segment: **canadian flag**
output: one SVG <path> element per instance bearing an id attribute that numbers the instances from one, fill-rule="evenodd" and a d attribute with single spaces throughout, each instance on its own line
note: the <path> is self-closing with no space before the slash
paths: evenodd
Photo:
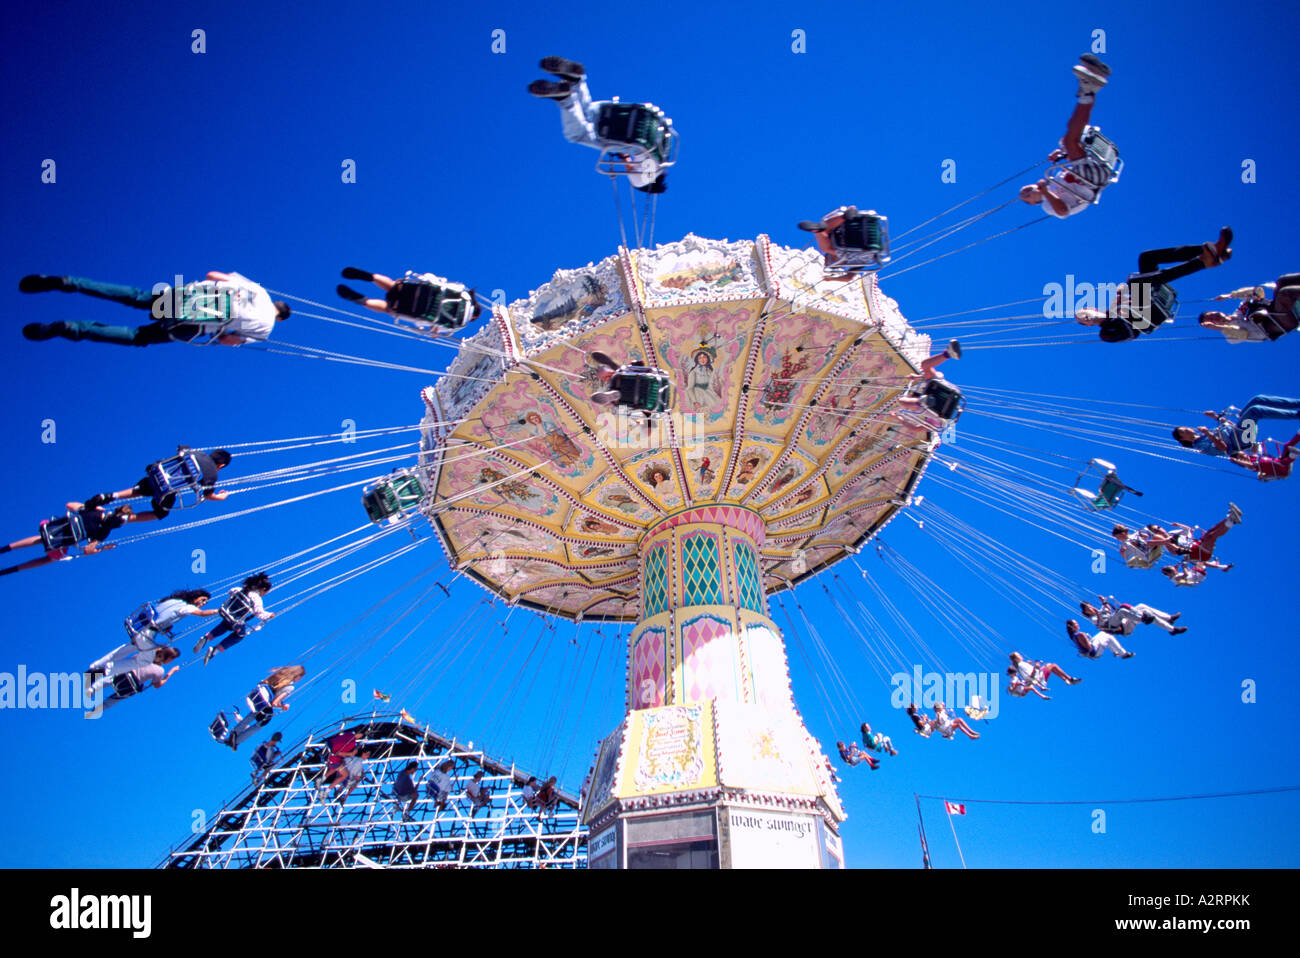
<path id="1" fill-rule="evenodd" d="M 950 815 L 966 815 L 966 810 L 965 805 L 945 800 L 945 810 Z"/>

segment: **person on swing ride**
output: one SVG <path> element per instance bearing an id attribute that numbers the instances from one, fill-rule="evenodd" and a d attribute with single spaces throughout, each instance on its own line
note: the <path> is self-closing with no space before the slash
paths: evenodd
<path id="1" fill-rule="evenodd" d="M 1273 341 L 1296 329 L 1300 322 L 1300 272 L 1280 276 L 1276 282 L 1252 287 L 1246 287 L 1216 296 L 1215 300 L 1240 299 L 1240 304 L 1231 315 L 1219 311 L 1206 311 L 1201 313 L 1198 321 L 1203 328 L 1217 330 L 1232 344 Z"/>
<path id="2" fill-rule="evenodd" d="M 180 668 L 177 664 L 169 670 L 165 669 L 166 665 L 176 659 L 180 653 L 174 646 L 163 646 L 156 650 L 156 654 L 151 662 L 140 664 L 129 670 L 117 674 L 110 682 L 115 691 L 102 701 L 101 709 L 108 709 L 149 688 L 161 689 Z"/>
<path id="3" fill-rule="evenodd" d="M 78 547 L 84 556 L 90 556 L 116 547 L 103 544 L 111 533 L 137 517 L 129 505 L 121 505 L 110 513 L 101 506 L 78 502 L 68 502 L 66 515 L 43 520 L 40 524 L 41 533 L 0 546 L 0 554 L 41 544 L 45 549 L 45 555 L 41 558 L 0 570 L 0 575 L 6 575 L 71 558 L 67 552 Z"/>
<path id="4" fill-rule="evenodd" d="M 1300 399 L 1256 394 L 1239 410 L 1234 405 L 1221 412 L 1206 410 L 1204 415 L 1216 421 L 1215 428 L 1179 426 L 1173 430 L 1173 437 L 1183 446 L 1211 456 L 1226 456 L 1239 465 L 1259 472 L 1256 462 L 1261 456 L 1256 448 L 1254 424 L 1266 419 L 1287 420 L 1300 420 Z M 1259 473 L 1261 479 L 1284 478 L 1286 474 L 1273 474 L 1282 468 L 1282 463 L 1269 463 L 1264 466 L 1267 473 Z M 1280 457 L 1263 457 L 1285 460 L 1287 447 L 1283 447 Z"/>
<path id="5" fill-rule="evenodd" d="M 856 206 L 841 206 L 828 213 L 819 221 L 802 221 L 797 224 L 799 229 L 813 233 L 815 241 L 827 267 L 848 266 L 844 275 L 828 276 L 827 279 L 852 280 L 857 274 L 854 269 L 878 267 L 888 260 L 887 238 L 870 233 L 870 224 L 882 221 L 873 210 L 861 213 Z M 857 241 L 850 240 L 844 230 L 847 221 L 851 225 L 862 224 Z"/>
<path id="6" fill-rule="evenodd" d="M 222 621 L 198 640 L 193 649 L 196 654 L 217 637 L 230 633 L 229 637 L 208 649 L 203 658 L 204 665 L 208 664 L 217 653 L 228 651 L 247 637 L 249 630 L 242 621 L 233 624 L 222 617 Z M 252 611 L 249 617 L 254 617 L 264 622 L 273 618 L 275 613 L 264 610 L 263 598 L 272 588 L 271 580 L 264 571 L 244 579 L 242 587 L 230 590 L 232 597 L 237 593 L 241 593 L 247 599 Z"/>
<path id="7" fill-rule="evenodd" d="M 837 741 L 836 745 L 841 758 L 850 768 L 866 762 L 873 771 L 879 767 L 879 760 L 858 748 L 853 742 L 846 746 L 843 742 Z"/>
<path id="8" fill-rule="evenodd" d="M 1013 651 L 1010 655 L 1011 666 L 1005 671 L 1012 678 L 1008 688 L 1009 693 L 1018 697 L 1024 697 L 1031 691 L 1041 699 L 1050 700 L 1050 696 L 1045 694 L 1049 678 L 1053 675 L 1060 676 L 1069 686 L 1081 682 L 1082 678 L 1071 677 L 1057 664 L 1025 659 L 1019 652 Z"/>
<path id="9" fill-rule="evenodd" d="M 633 189 L 650 194 L 666 192 L 665 157 L 660 149 L 652 149 L 643 143 L 608 138 L 601 135 L 602 119 L 614 113 L 617 108 L 648 111 L 658 115 L 666 143 L 673 135 L 671 121 L 650 104 L 620 104 L 615 101 L 592 101 L 586 82 L 585 67 L 579 63 L 555 56 L 542 58 L 539 65 L 542 70 L 555 76 L 558 80 L 537 80 L 529 85 L 528 92 L 536 97 L 555 100 L 561 112 L 563 134 L 566 140 L 614 154 L 620 161 Z"/>
<path id="10" fill-rule="evenodd" d="M 1116 524 L 1112 529 L 1111 535 L 1117 540 L 1121 557 L 1129 568 L 1147 569 L 1153 567 L 1160 557 L 1164 548 L 1172 539 L 1170 534 L 1157 525 L 1151 524 L 1139 530 L 1131 531 L 1121 524 Z"/>
<path id="11" fill-rule="evenodd" d="M 1194 562 L 1201 562 L 1226 571 L 1231 568 L 1231 564 L 1224 566 L 1212 561 L 1217 540 L 1242 521 L 1243 516 L 1240 509 L 1233 503 L 1229 503 L 1229 511 L 1226 517 L 1210 529 L 1198 535 L 1199 527 L 1188 526 L 1180 523 L 1172 523 L 1176 530 L 1168 533 L 1170 541 L 1164 547 L 1174 555 L 1189 559 Z"/>
<path id="12" fill-rule="evenodd" d="M 290 707 L 286 700 L 306 673 L 305 667 L 296 665 L 274 668 L 245 699 L 250 713 L 242 716 L 237 708 L 233 709 L 237 724 L 218 743 L 228 745 L 233 751 L 259 727 L 263 727 L 270 723 L 276 711 L 287 711 Z"/>
<path id="13" fill-rule="evenodd" d="M 893 746 L 892 741 L 889 736 L 873 731 L 868 722 L 864 721 L 860 727 L 860 733 L 864 746 L 871 751 L 883 752 L 891 756 L 897 756 L 898 752 Z"/>
<path id="14" fill-rule="evenodd" d="M 1090 636 L 1082 630 L 1077 620 L 1071 619 L 1066 621 L 1067 634 L 1076 647 L 1080 655 L 1093 659 L 1101 658 L 1102 650 L 1109 649 L 1115 657 L 1126 658 L 1132 658 L 1136 654 L 1126 650 L 1114 635 L 1106 632 L 1099 632 L 1094 636 Z"/>
<path id="15" fill-rule="evenodd" d="M 933 706 L 935 714 L 934 726 L 945 739 L 952 739 L 956 731 L 961 731 L 971 739 L 977 739 L 981 736 L 969 726 L 964 719 L 949 712 L 944 702 L 938 702 Z"/>
<path id="16" fill-rule="evenodd" d="M 19 281 L 19 291 L 30 293 L 53 291 L 75 292 L 150 311 L 155 321 L 138 327 L 114 326 L 86 320 L 25 325 L 22 336 L 32 341 L 45 341 L 56 337 L 128 346 L 145 346 L 176 342 L 189 342 L 211 332 L 217 344 L 233 346 L 269 339 L 277 323 L 289 317 L 291 310 L 284 301 L 273 301 L 265 288 L 236 272 L 209 271 L 205 279 L 176 289 L 160 285 L 152 291 L 69 276 L 27 275 Z"/>
<path id="17" fill-rule="evenodd" d="M 1019 198 L 1025 203 L 1041 206 L 1044 213 L 1062 220 L 1079 212 L 1095 202 L 1100 193 L 1110 183 L 1113 171 L 1105 162 L 1089 155 L 1083 143 L 1083 136 L 1089 122 L 1097 91 L 1106 84 L 1112 70 L 1093 54 L 1084 54 L 1072 69 L 1078 80 L 1075 108 L 1067 123 L 1067 129 L 1059 147 L 1048 156 L 1049 161 L 1057 164 L 1046 177 L 1020 189 Z"/>
<path id="18" fill-rule="evenodd" d="M 1295 462 L 1300 453 L 1300 433 L 1296 433 L 1286 444 L 1279 447 L 1277 456 L 1266 455 L 1262 452 L 1250 453 L 1244 451 L 1233 454 L 1230 458 L 1233 463 L 1252 470 L 1261 481 L 1269 481 L 1288 478 Z"/>
<path id="19" fill-rule="evenodd" d="M 340 283 L 335 289 L 343 299 L 362 305 L 375 312 L 407 317 L 423 327 L 431 328 L 436 325 L 458 328 L 477 318 L 482 310 L 474 290 L 431 273 L 409 273 L 403 278 L 395 280 L 388 276 L 352 267 L 342 269 L 342 278 L 371 282 L 386 294 L 383 299 L 369 297 Z"/>
<path id="20" fill-rule="evenodd" d="M 914 725 L 914 731 L 924 737 L 928 737 L 936 726 L 934 722 L 920 710 L 915 703 L 910 703 L 906 708 L 906 712 Z"/>
<path id="21" fill-rule="evenodd" d="M 919 411 L 924 407 L 928 407 L 927 401 L 931 382 L 945 380 L 943 373 L 936 368 L 948 359 L 960 359 L 962 355 L 962 346 L 954 338 L 943 351 L 930 356 L 920 363 L 920 374 L 909 377 L 909 387 L 906 393 L 898 397 L 898 402 L 903 409 L 911 411 Z"/>
<path id="22" fill-rule="evenodd" d="M 279 744 L 282 740 L 282 733 L 277 731 L 271 735 L 269 739 L 261 744 L 254 752 L 250 759 L 252 767 L 251 777 L 254 782 L 261 782 L 278 761 L 281 756 L 281 750 Z"/>
<path id="23" fill-rule="evenodd" d="M 1206 580 L 1209 567 L 1227 571 L 1232 568 L 1231 564 L 1225 565 L 1213 560 L 1201 562 L 1189 562 L 1185 558 L 1176 565 L 1163 566 L 1161 572 L 1177 587 L 1196 587 Z"/>
<path id="24" fill-rule="evenodd" d="M 1173 625 L 1182 613 L 1169 614 L 1145 604 L 1130 605 L 1118 603 L 1113 596 L 1107 597 L 1098 596 L 1100 606 L 1094 606 L 1086 601 L 1080 603 L 1081 611 L 1096 627 L 1111 634 L 1127 636 L 1132 635 L 1138 625 L 1156 624 L 1172 635 L 1180 635 L 1187 631 L 1186 627 Z"/>
<path id="25" fill-rule="evenodd" d="M 168 516 L 178 497 L 175 492 L 159 493 L 155 479 L 147 474 L 131 488 L 97 494 L 87 501 L 87 505 L 96 506 L 105 505 L 113 501 L 135 497 L 150 497 L 151 511 L 138 513 L 135 521 L 145 521 L 160 520 Z M 231 493 L 215 489 L 219 472 L 227 466 L 233 458 L 231 453 L 224 449 L 215 449 L 210 453 L 196 452 L 185 446 L 179 446 L 178 456 L 192 458 L 199 471 L 199 477 L 193 488 L 199 501 L 224 501 Z"/>
<path id="26" fill-rule="evenodd" d="M 169 634 L 181 619 L 190 616 L 205 618 L 219 615 L 218 610 L 205 608 L 212 596 L 208 590 L 200 588 L 176 590 L 153 605 L 151 616 L 147 627 L 131 632 L 133 641 L 138 648 L 146 648 L 154 642 L 160 634 Z"/>
<path id="27" fill-rule="evenodd" d="M 1229 247 L 1234 235 L 1231 227 L 1224 226 L 1216 242 L 1144 251 L 1138 256 L 1138 272 L 1118 287 L 1118 292 L 1108 311 L 1092 308 L 1082 308 L 1074 315 L 1080 325 L 1099 327 L 1099 338 L 1105 342 L 1123 342 L 1137 338 L 1140 333 L 1150 333 L 1170 318 L 1169 312 L 1155 302 L 1157 290 L 1170 284 L 1175 280 L 1207 268 L 1214 268 L 1231 258 L 1232 251 Z"/>

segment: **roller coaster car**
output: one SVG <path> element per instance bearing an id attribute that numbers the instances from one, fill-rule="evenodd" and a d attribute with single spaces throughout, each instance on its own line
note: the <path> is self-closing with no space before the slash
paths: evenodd
<path id="1" fill-rule="evenodd" d="M 635 167 L 638 157 L 651 159 L 655 169 L 664 170 L 675 164 L 679 139 L 672 127 L 672 121 L 657 107 L 651 104 L 608 102 L 601 105 L 594 124 L 596 135 L 604 144 L 596 165 L 597 171 L 611 175 L 624 175 L 632 171 L 629 166 Z M 625 159 L 625 155 L 633 157 L 631 164 Z"/>
<path id="2" fill-rule="evenodd" d="M 921 388 L 908 394 L 920 400 L 920 406 L 916 408 L 902 407 L 898 410 L 898 415 L 905 420 L 933 431 L 941 431 L 959 418 L 965 407 L 964 397 L 959 388 L 942 379 L 932 379 L 925 381 Z"/>
<path id="3" fill-rule="evenodd" d="M 134 646 L 142 650 L 148 650 L 156 647 L 155 639 L 161 631 L 170 634 L 170 630 L 159 630 L 157 626 L 157 604 L 149 601 L 124 619 L 124 626 L 130 641 Z"/>
<path id="4" fill-rule="evenodd" d="M 1124 311 L 1136 330 L 1148 333 L 1176 316 L 1178 308 L 1178 297 L 1176 292 L 1170 285 L 1163 283 L 1142 283 L 1134 281 L 1139 274 L 1131 274 L 1128 278 L 1128 301 Z"/>
<path id="5" fill-rule="evenodd" d="M 890 261 L 888 219 L 872 210 L 845 215 L 844 222 L 829 234 L 836 251 L 835 256 L 828 256 L 824 271 L 829 276 L 836 277 L 877 270 Z"/>
<path id="6" fill-rule="evenodd" d="M 146 466 L 146 477 L 150 494 L 154 497 L 175 496 L 172 508 L 186 508 L 195 506 L 202 498 L 202 471 L 194 454 L 183 446 L 176 456 L 156 462 Z"/>
<path id="7" fill-rule="evenodd" d="M 1115 465 L 1102 459 L 1092 459 L 1078 477 L 1071 493 L 1080 501 L 1091 509 L 1099 511 L 1113 509 L 1118 505 L 1124 493 L 1129 492 L 1142 496 L 1141 492 L 1126 486 L 1118 477 Z M 1100 481 L 1095 491 L 1082 485 L 1088 475 L 1095 472 L 1099 475 Z"/>
<path id="8" fill-rule="evenodd" d="M 425 496 L 425 490 L 418 476 L 411 470 L 398 470 L 391 475 L 383 478 L 365 487 L 363 491 L 362 502 L 366 512 L 371 521 L 377 524 L 390 524 L 397 521 L 403 514 L 418 507 Z"/>
<path id="9" fill-rule="evenodd" d="M 40 532 L 44 548 L 48 552 L 76 548 L 88 539 L 83 518 L 79 513 L 70 511 L 63 517 L 53 518 L 42 524 Z"/>
<path id="10" fill-rule="evenodd" d="M 218 609 L 221 619 L 230 626 L 234 633 L 242 637 L 261 628 L 262 620 L 256 613 L 256 609 L 250 597 L 242 590 L 234 590 Z"/>

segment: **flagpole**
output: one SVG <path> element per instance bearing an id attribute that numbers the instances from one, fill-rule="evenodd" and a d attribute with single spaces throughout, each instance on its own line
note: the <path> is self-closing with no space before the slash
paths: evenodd
<path id="1" fill-rule="evenodd" d="M 947 800 L 945 798 L 945 810 L 950 826 L 963 868 L 967 868 L 964 858 L 953 823 L 952 816 Z"/>

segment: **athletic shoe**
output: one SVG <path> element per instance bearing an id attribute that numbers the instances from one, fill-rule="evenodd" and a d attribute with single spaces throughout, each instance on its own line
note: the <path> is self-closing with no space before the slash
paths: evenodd
<path id="1" fill-rule="evenodd" d="M 1070 678 L 1066 678 L 1065 680 L 1068 685 L 1075 685 L 1081 683 L 1084 679 L 1081 677 L 1074 677 Z"/>
<path id="2" fill-rule="evenodd" d="M 597 404 L 606 405 L 616 405 L 619 401 L 621 397 L 620 391 L 615 390 L 610 391 L 604 391 L 596 393 L 591 396 L 591 400 Z"/>
<path id="3" fill-rule="evenodd" d="M 1120 656 L 1123 660 L 1124 659 L 1130 658 L 1135 656 L 1135 652 L 1127 652 Z"/>
<path id="4" fill-rule="evenodd" d="M 1107 79 L 1105 75 L 1099 72 L 1095 72 L 1087 66 L 1075 65 L 1072 70 L 1079 81 L 1081 93 L 1094 93 L 1106 85 Z"/>
<path id="5" fill-rule="evenodd" d="M 1243 519 L 1243 514 L 1238 506 L 1234 503 L 1229 503 L 1229 516 L 1232 520 L 1233 524 L 1240 524 Z"/>
<path id="6" fill-rule="evenodd" d="M 955 339 L 950 341 L 945 353 L 949 358 L 956 359 L 960 359 L 962 355 L 962 348 L 959 342 Z"/>
<path id="7" fill-rule="evenodd" d="M 373 281 L 374 277 L 374 273 L 357 268 L 347 267 L 342 270 L 342 278 L 367 281 Z"/>
<path id="8" fill-rule="evenodd" d="M 356 303 L 363 303 L 367 297 L 363 294 L 354 290 L 347 286 L 340 284 L 336 286 L 336 293 L 342 298 L 348 301 Z"/>
<path id="9" fill-rule="evenodd" d="M 1100 60 L 1097 56 L 1088 53 L 1080 56 L 1080 61 L 1094 74 L 1104 78 L 1108 78 L 1111 72 L 1111 68 Z"/>
<path id="10" fill-rule="evenodd" d="M 540 98 L 549 98 L 559 100 L 565 99 L 572 93 L 572 84 L 566 81 L 557 81 L 537 80 L 530 83 L 528 89 L 529 93 Z"/>
<path id="11" fill-rule="evenodd" d="M 1188 631 L 1187 627 L 1176 627 L 1170 630 L 1170 635 L 1179 635 L 1184 633 Z"/>
<path id="12" fill-rule="evenodd" d="M 23 277 L 19 282 L 19 291 L 27 293 L 33 293 L 63 289 L 65 285 L 65 278 L 58 276 L 49 276 L 37 274 L 32 274 Z"/>
<path id="13" fill-rule="evenodd" d="M 23 327 L 22 332 L 23 337 L 31 341 L 45 341 L 60 336 L 64 324 L 56 322 L 49 324 L 29 324 Z"/>
<path id="14" fill-rule="evenodd" d="M 1181 616 L 1182 612 L 1177 612 L 1168 616 L 1169 621 L 1172 623 L 1177 621 Z"/>
<path id="15" fill-rule="evenodd" d="M 824 224 L 819 221 L 800 221 L 797 225 L 800 230 L 811 232 L 820 232 L 825 230 Z"/>
<path id="16" fill-rule="evenodd" d="M 215 655 L 217 648 L 216 646 L 211 646 L 206 652 L 203 659 L 203 665 L 206 666 L 212 659 Z"/>
<path id="17" fill-rule="evenodd" d="M 556 56 L 549 56 L 542 59 L 539 64 L 540 68 L 544 71 L 560 77 L 561 79 L 571 81 L 581 81 L 585 76 L 585 67 L 580 63 Z"/>
<path id="18" fill-rule="evenodd" d="M 207 641 L 206 637 L 201 637 L 198 641 L 193 647 L 192 652 L 195 654 L 199 653 L 203 648 Z"/>
<path id="19" fill-rule="evenodd" d="M 592 360 L 598 365 L 605 367 L 611 370 L 618 370 L 619 364 L 605 353 L 598 351 L 593 351 L 590 355 Z"/>

